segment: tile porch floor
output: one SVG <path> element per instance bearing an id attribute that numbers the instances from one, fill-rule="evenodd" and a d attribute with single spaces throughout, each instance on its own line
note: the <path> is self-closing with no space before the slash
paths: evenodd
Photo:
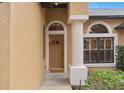
<path id="1" fill-rule="evenodd" d="M 42 90 L 72 90 L 71 85 L 69 83 L 68 77 L 67 79 L 64 74 L 58 73 L 47 73 L 45 76 L 45 78 L 41 87 L 39 88 Z"/>

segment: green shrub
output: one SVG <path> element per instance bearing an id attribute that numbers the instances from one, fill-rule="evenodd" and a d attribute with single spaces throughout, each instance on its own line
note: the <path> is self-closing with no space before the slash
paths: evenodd
<path id="1" fill-rule="evenodd" d="M 116 62 L 117 62 L 116 66 L 118 70 L 120 70 L 124 71 L 124 45 L 120 45 L 122 46 L 117 46 L 116 49 L 117 54 L 116 57 Z"/>
<path id="2" fill-rule="evenodd" d="M 115 90 L 120 89 L 124 89 L 124 72 L 120 71 L 112 71 L 98 70 L 98 71 L 90 73 L 89 74 L 87 82 L 86 80 L 86 85 L 84 87 L 87 89 L 103 90 L 104 90 L 111 89 L 109 90 L 114 89 Z"/>

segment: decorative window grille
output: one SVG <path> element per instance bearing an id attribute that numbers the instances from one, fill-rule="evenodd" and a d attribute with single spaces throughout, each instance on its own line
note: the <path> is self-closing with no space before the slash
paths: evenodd
<path id="1" fill-rule="evenodd" d="M 112 37 L 91 37 L 93 38 L 87 37 L 89 38 L 84 38 L 84 63 L 113 63 L 114 61 L 114 38 Z"/>
<path id="2" fill-rule="evenodd" d="M 92 30 L 88 33 L 108 33 L 108 30 L 104 25 L 100 24 L 95 24 L 97 25 L 93 25 L 90 29 Z"/>
<path id="3" fill-rule="evenodd" d="M 48 30 L 51 31 L 64 31 L 64 26 L 63 28 L 62 24 L 58 23 L 54 23 L 50 25 Z"/>

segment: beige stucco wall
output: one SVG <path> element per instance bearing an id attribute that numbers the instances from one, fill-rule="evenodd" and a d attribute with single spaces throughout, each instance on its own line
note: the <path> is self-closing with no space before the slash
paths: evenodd
<path id="1" fill-rule="evenodd" d="M 114 67 L 88 67 L 88 72 L 95 72 L 97 70 L 116 70 L 116 68 Z"/>
<path id="2" fill-rule="evenodd" d="M 11 42 L 10 47 L 10 89 L 39 89 L 41 81 L 42 81 L 44 73 L 43 54 L 43 32 L 44 16 L 44 11 L 39 3 L 11 3 L 11 27 L 10 31 L 11 33 L 10 37 Z"/>
<path id="3" fill-rule="evenodd" d="M 88 15 L 88 3 L 86 2 L 70 2 L 68 6 L 68 15 Z"/>
<path id="4" fill-rule="evenodd" d="M 46 12 L 46 24 L 50 23 L 51 21 L 55 21 L 56 20 L 61 21 L 65 24 L 67 25 L 67 8 L 58 8 L 48 9 L 47 7 Z"/>
<path id="5" fill-rule="evenodd" d="M 10 33 L 10 29 L 9 31 L 10 27 L 10 4 L 8 3 L 0 3 L 0 89 L 8 89 L 9 87 L 9 44 L 10 46 L 9 42 L 11 41 L 9 41 L 10 35 L 9 37 Z"/>

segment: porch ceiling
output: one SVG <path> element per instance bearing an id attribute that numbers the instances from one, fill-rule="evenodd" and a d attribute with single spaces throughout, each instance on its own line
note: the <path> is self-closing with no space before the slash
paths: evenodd
<path id="1" fill-rule="evenodd" d="M 60 2 L 41 2 L 41 6 L 44 8 L 67 8 L 68 4 L 69 3 L 63 2 L 64 3 Z"/>

